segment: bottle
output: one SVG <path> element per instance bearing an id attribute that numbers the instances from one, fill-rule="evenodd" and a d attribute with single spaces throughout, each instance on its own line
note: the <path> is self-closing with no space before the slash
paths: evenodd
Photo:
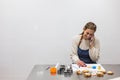
<path id="1" fill-rule="evenodd" d="M 57 63 L 56 66 L 51 67 L 50 70 L 51 75 L 56 75 L 57 71 L 57 66 L 58 68 L 59 63 Z"/>

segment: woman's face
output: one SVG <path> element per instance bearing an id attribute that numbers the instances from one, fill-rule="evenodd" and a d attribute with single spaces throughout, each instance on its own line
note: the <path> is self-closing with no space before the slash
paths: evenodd
<path id="1" fill-rule="evenodd" d="M 93 37 L 94 36 L 94 32 L 96 31 L 89 29 L 85 29 L 87 30 L 84 30 L 83 38 L 86 40 L 90 40 L 92 36 Z"/>

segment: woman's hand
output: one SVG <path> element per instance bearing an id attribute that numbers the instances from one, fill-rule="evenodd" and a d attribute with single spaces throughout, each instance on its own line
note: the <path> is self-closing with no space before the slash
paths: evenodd
<path id="1" fill-rule="evenodd" d="M 89 44 L 90 48 L 94 47 L 95 41 L 95 40 L 94 36 L 93 36 L 90 41 L 90 46 Z"/>
<path id="2" fill-rule="evenodd" d="M 77 60 L 76 63 L 78 66 L 86 67 L 86 65 L 83 61 L 79 60 Z"/>

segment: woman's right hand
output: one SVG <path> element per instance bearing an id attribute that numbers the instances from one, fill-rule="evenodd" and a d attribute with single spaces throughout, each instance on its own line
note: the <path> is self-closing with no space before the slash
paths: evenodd
<path id="1" fill-rule="evenodd" d="M 86 65 L 83 61 L 79 60 L 77 60 L 76 63 L 77 65 L 82 67 L 86 67 Z"/>

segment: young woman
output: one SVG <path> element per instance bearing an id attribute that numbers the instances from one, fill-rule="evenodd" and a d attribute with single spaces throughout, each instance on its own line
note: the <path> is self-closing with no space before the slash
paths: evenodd
<path id="1" fill-rule="evenodd" d="M 100 52 L 100 46 L 99 41 L 95 36 L 94 34 L 96 30 L 96 26 L 93 22 L 89 22 L 84 26 L 83 31 L 80 35 L 76 35 L 73 40 L 72 46 L 72 50 L 71 57 L 72 61 L 80 66 L 85 67 L 87 62 L 88 65 L 89 64 L 96 63 L 98 61 Z"/>

